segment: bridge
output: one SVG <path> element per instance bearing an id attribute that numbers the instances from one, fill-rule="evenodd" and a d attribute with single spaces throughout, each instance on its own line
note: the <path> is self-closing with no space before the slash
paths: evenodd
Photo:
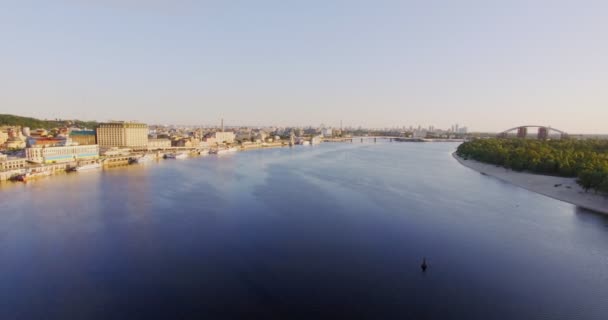
<path id="1" fill-rule="evenodd" d="M 519 138 L 526 138 L 528 135 L 528 129 L 533 128 L 537 128 L 537 136 L 536 134 L 537 139 L 542 140 L 548 139 L 551 133 L 555 133 L 559 134 L 560 138 L 567 138 L 568 134 L 564 131 L 546 126 L 534 125 L 524 125 L 522 126 L 515 127 L 504 131 L 498 134 L 499 138 L 500 137 L 506 138 L 511 132 L 516 132 L 516 136 Z"/>
<path id="2" fill-rule="evenodd" d="M 388 140 L 391 142 L 400 137 L 392 136 L 356 136 L 354 137 L 323 137 L 322 140 L 324 142 L 349 142 L 360 141 L 362 144 L 364 141 L 368 141 L 372 140 L 377 143 L 377 140 Z"/>

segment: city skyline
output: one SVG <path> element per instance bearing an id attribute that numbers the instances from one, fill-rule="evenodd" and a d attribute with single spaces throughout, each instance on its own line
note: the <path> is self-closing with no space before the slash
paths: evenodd
<path id="1" fill-rule="evenodd" d="M 301 5 L 272 1 L 232 4 L 216 2 L 199 3 L 180 1 L 79 3 L 75 1 L 44 2 L 28 1 L 17 4 L 6 4 L 0 14 L 3 23 L 0 38 L 5 48 L 0 56 L 4 71 L 0 75 L 0 113 L 37 117 L 106 121 L 114 119 L 135 120 L 153 124 L 213 125 L 224 117 L 229 125 L 269 126 L 303 126 L 324 124 L 331 126 L 383 128 L 413 126 L 448 128 L 457 122 L 479 132 L 498 132 L 520 125 L 546 125 L 572 133 L 608 134 L 606 126 L 608 94 L 603 87 L 608 81 L 608 46 L 600 40 L 608 29 L 608 23 L 603 16 L 608 4 L 600 1 L 565 2 L 557 1 L 518 1 L 491 4 L 481 1 L 427 3 L 420 1 L 386 1 L 359 3 L 340 1 Z"/>

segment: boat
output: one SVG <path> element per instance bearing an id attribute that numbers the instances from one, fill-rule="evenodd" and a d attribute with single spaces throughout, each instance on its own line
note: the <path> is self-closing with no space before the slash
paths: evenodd
<path id="1" fill-rule="evenodd" d="M 428 267 L 428 265 L 426 261 L 426 258 L 423 258 L 423 260 L 420 267 L 421 267 L 422 272 L 426 272 L 426 271 Z"/>
<path id="2" fill-rule="evenodd" d="M 152 154 L 146 154 L 140 157 L 134 157 L 130 159 L 130 162 L 140 164 L 150 162 L 154 160 L 155 160 L 155 156 Z"/>
<path id="3" fill-rule="evenodd" d="M 29 170 L 25 172 L 25 173 L 14 176 L 12 179 L 17 181 L 26 182 L 31 179 L 50 175 L 53 173 L 50 171 L 42 171 L 38 172 Z"/>
<path id="4" fill-rule="evenodd" d="M 74 167 L 73 166 L 72 171 L 76 171 L 78 172 L 92 170 L 101 168 L 101 164 L 99 163 L 92 163 L 88 164 Z"/>
<path id="5" fill-rule="evenodd" d="M 230 147 L 232 148 L 221 149 L 217 149 L 210 151 L 210 154 L 215 154 L 219 155 L 221 154 L 232 153 L 238 151 L 238 148 L 234 147 Z"/>
<path id="6" fill-rule="evenodd" d="M 188 155 L 187 153 L 168 153 L 170 154 L 165 154 L 165 159 L 185 159 L 189 156 Z"/>

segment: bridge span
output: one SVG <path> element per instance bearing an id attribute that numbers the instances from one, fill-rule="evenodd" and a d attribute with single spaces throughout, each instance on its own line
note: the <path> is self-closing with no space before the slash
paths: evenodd
<path id="1" fill-rule="evenodd" d="M 528 129 L 533 128 L 537 128 L 537 133 L 536 138 L 540 140 L 545 140 L 549 138 L 551 133 L 555 133 L 559 134 L 560 138 L 567 138 L 568 134 L 564 131 L 554 128 L 548 126 L 532 125 L 525 125 L 516 127 L 503 131 L 497 135 L 500 137 L 506 138 L 511 132 L 516 132 L 516 136 L 519 138 L 528 138 Z"/>

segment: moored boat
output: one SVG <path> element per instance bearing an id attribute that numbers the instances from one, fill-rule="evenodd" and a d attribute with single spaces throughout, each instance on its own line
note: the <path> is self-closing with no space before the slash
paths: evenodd
<path id="1" fill-rule="evenodd" d="M 82 165 L 72 168 L 73 171 L 79 172 L 97 169 L 101 168 L 101 164 L 99 163 L 89 163 L 91 164 Z"/>
<path id="2" fill-rule="evenodd" d="M 230 147 L 232 148 L 220 149 L 215 149 L 209 152 L 211 154 L 215 154 L 219 155 L 221 154 L 232 153 L 238 151 L 238 148 L 234 147 Z"/>
<path id="3" fill-rule="evenodd" d="M 12 179 L 16 181 L 27 182 L 28 180 L 40 177 L 47 176 L 51 175 L 53 173 L 50 171 L 34 171 L 28 170 L 27 172 L 14 176 Z"/>
<path id="4" fill-rule="evenodd" d="M 164 158 L 165 157 L 167 159 L 184 159 L 188 157 L 188 154 L 186 153 L 168 153 L 170 154 L 165 154 Z"/>
<path id="5" fill-rule="evenodd" d="M 134 157 L 130 159 L 130 162 L 133 163 L 139 163 L 137 164 L 147 163 L 153 161 L 155 158 L 156 157 L 152 154 L 145 154 L 145 155 L 138 157 Z"/>

